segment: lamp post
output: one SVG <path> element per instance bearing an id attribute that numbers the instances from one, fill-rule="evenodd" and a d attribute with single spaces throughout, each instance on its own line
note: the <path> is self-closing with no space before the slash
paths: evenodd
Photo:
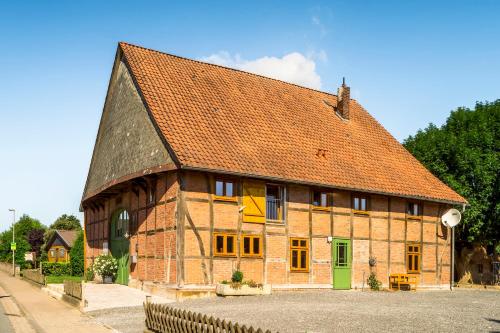
<path id="1" fill-rule="evenodd" d="M 15 213 L 15 209 L 9 209 L 9 211 L 13 213 L 12 232 L 12 243 L 16 242 L 15 241 L 15 222 L 16 218 Z M 14 277 L 15 275 L 15 251 L 13 247 L 12 252 L 12 273 Z"/>

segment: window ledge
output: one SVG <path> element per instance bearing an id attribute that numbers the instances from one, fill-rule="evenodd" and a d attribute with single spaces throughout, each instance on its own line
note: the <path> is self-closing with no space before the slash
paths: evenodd
<path id="1" fill-rule="evenodd" d="M 422 220 L 422 216 L 414 215 L 406 215 L 406 218 L 410 220 L 418 220 L 418 221 Z"/>
<path id="2" fill-rule="evenodd" d="M 309 270 L 297 269 L 291 269 L 290 272 L 293 273 L 309 273 Z"/>
<path id="3" fill-rule="evenodd" d="M 330 207 L 314 206 L 312 207 L 313 211 L 319 211 L 330 212 L 331 210 L 331 208 Z"/>
<path id="4" fill-rule="evenodd" d="M 247 255 L 249 254 L 243 255 L 242 253 L 241 258 L 254 259 L 261 259 L 264 257 L 261 255 Z"/>
<path id="5" fill-rule="evenodd" d="M 233 258 L 236 257 L 236 254 L 215 254 L 212 256 L 217 257 L 225 257 L 225 258 L 229 257 Z"/>
<path id="6" fill-rule="evenodd" d="M 237 197 L 220 196 L 218 196 L 214 195 L 213 197 L 214 201 L 218 201 L 231 202 L 237 202 Z"/>
<path id="7" fill-rule="evenodd" d="M 266 223 L 269 224 L 276 225 L 285 226 L 285 221 L 283 220 L 266 220 Z"/>
<path id="8" fill-rule="evenodd" d="M 352 210 L 353 214 L 357 215 L 361 215 L 368 216 L 369 214 L 369 212 L 368 211 L 356 210 L 352 209 L 354 210 Z"/>

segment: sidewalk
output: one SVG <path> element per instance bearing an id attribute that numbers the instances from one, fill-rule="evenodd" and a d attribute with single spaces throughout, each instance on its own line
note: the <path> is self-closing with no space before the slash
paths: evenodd
<path id="1" fill-rule="evenodd" d="M 8 315 L 15 332 L 34 332 L 49 333 L 54 332 L 58 333 L 71 331 L 73 333 L 109 333 L 113 331 L 94 322 L 87 316 L 83 314 L 78 310 L 63 302 L 55 299 L 47 295 L 38 288 L 27 282 L 17 278 L 14 278 L 5 272 L 0 271 L 0 300 L 7 313 L 12 312 L 12 314 Z M 12 297 L 1 297 L 8 295 Z"/>
<path id="2" fill-rule="evenodd" d="M 5 333 L 12 333 L 14 332 L 12 328 L 12 326 L 8 317 L 10 314 L 6 311 L 4 306 L 1 304 L 3 303 L 0 298 L 0 332 Z"/>

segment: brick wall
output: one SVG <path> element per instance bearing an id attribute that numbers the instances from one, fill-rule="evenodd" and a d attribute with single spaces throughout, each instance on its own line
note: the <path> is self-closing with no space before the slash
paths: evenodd
<path id="1" fill-rule="evenodd" d="M 178 188 L 176 172 L 158 174 L 150 178 L 145 178 L 140 182 L 121 184 L 121 191 L 107 199 L 96 200 L 87 203 L 84 210 L 85 220 L 86 252 L 85 250 L 87 268 L 97 256 L 104 253 L 103 245 L 106 241 L 110 250 L 109 237 L 110 223 L 115 213 L 125 208 L 129 213 L 130 255 L 137 257 L 137 262 L 130 265 L 130 276 L 132 280 L 161 282 L 168 284 L 176 283 L 177 274 L 175 217 Z M 153 202 L 147 202 L 147 192 L 150 188 L 154 189 L 155 193 Z"/>

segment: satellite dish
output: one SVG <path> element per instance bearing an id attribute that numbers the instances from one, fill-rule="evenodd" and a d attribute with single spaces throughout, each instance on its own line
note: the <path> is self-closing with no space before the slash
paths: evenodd
<path id="1" fill-rule="evenodd" d="M 461 214 L 457 209 L 451 208 L 442 216 L 442 224 L 446 226 L 452 228 L 459 224 L 461 220 Z"/>

